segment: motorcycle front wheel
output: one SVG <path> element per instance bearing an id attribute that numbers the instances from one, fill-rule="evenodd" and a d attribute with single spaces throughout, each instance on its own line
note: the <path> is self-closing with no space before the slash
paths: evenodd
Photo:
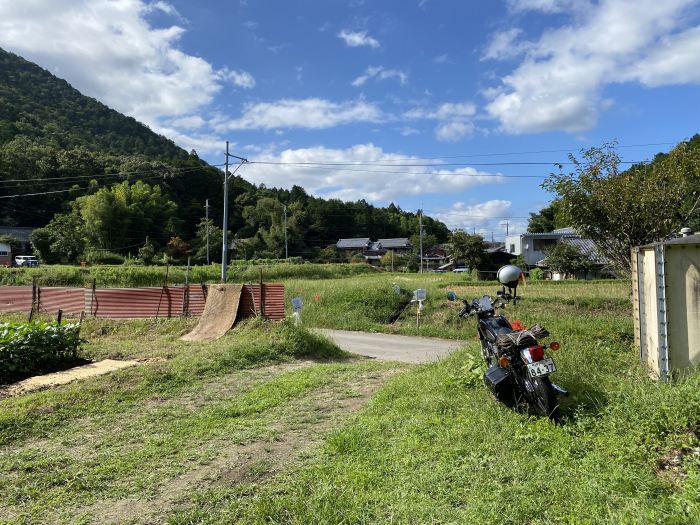
<path id="1" fill-rule="evenodd" d="M 560 417 L 558 400 L 551 385 L 551 380 L 547 377 L 540 377 L 534 378 L 526 377 L 524 380 L 526 384 L 526 398 L 531 409 L 539 415 L 547 417 L 553 421 L 559 421 Z"/>

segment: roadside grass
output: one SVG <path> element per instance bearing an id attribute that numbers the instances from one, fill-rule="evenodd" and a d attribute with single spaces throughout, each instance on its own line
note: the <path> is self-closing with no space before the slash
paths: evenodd
<path id="1" fill-rule="evenodd" d="M 31 285 L 34 278 L 39 286 L 59 286 L 82 287 L 92 286 L 93 279 L 98 287 L 137 287 L 162 286 L 166 276 L 166 266 L 149 266 L 99 265 L 84 267 L 65 265 L 45 265 L 35 268 L 0 268 L 0 285 Z M 379 270 L 367 264 L 295 264 L 285 262 L 264 265 L 248 264 L 231 264 L 228 270 L 228 281 L 235 283 L 255 283 L 259 281 L 261 271 L 266 282 L 295 278 L 314 279 L 337 279 L 366 274 L 379 274 Z M 189 283 L 216 283 L 220 281 L 221 266 L 214 264 L 207 266 L 192 266 L 189 275 Z M 172 284 L 181 284 L 185 283 L 186 267 L 174 264 L 167 269 L 167 283 Z"/>
<path id="2" fill-rule="evenodd" d="M 317 457 L 305 466 L 282 475 L 273 482 L 261 487 L 219 487 L 193 495 L 193 508 L 174 515 L 168 523 L 288 523 L 303 524 L 350 523 L 459 523 L 490 524 L 697 523 L 700 515 L 700 467 L 697 458 L 686 461 L 687 478 L 670 481 L 659 476 L 660 460 L 670 449 L 688 445 L 687 429 L 696 426 L 700 416 L 698 375 L 676 385 L 658 385 L 643 377 L 633 364 L 618 372 L 633 374 L 634 380 L 621 381 L 596 413 L 576 415 L 560 426 L 506 409 L 491 399 L 482 386 L 465 388 L 448 381 L 465 357 L 464 351 L 443 362 L 417 368 L 394 379 L 353 422 L 331 434 Z"/>
<path id="3" fill-rule="evenodd" d="M 0 523 L 58 523 L 91 522 L 118 502 L 136 502 L 155 497 L 163 485 L 211 462 L 231 446 L 257 440 L 274 440 L 282 423 L 304 426 L 314 412 L 293 408 L 329 389 L 340 399 L 357 395 L 348 385 L 361 378 L 398 366 L 351 358 L 327 340 L 289 322 L 271 324 L 251 319 L 216 342 L 195 344 L 179 341 L 179 336 L 190 328 L 192 320 L 108 322 L 87 319 L 83 331 L 90 339 L 85 354 L 95 357 L 133 357 L 145 359 L 143 365 L 49 390 L 0 400 Z M 140 346 L 129 341 L 140 340 Z"/>

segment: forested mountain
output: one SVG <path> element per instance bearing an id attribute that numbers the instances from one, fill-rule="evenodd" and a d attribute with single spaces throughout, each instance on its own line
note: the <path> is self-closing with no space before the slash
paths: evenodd
<path id="1" fill-rule="evenodd" d="M 36 65 L 0 48 L 0 144 L 8 142 L 18 136 L 28 137 L 37 142 L 65 149 L 81 146 L 92 151 L 113 154 L 142 154 L 154 159 L 182 159 L 187 157 L 187 153 L 170 140 L 151 131 L 147 126 L 108 107 L 94 99 L 83 95 L 65 81 Z"/>
<path id="2" fill-rule="evenodd" d="M 206 198 L 210 203 L 210 217 L 214 225 L 221 225 L 223 201 L 222 173 L 131 118 L 127 117 L 80 93 L 64 81 L 26 60 L 0 49 L 0 196 L 17 196 L 0 200 L 0 225 L 44 227 L 49 223 L 53 233 L 45 241 L 53 244 L 59 259 L 77 260 L 81 249 L 109 250 L 121 253 L 135 252 L 148 236 L 156 251 L 164 248 L 171 237 L 179 237 L 197 249 Z M 240 177 L 234 177 L 229 188 L 230 217 L 229 228 L 233 238 L 248 240 L 239 244 L 239 257 L 276 257 L 284 254 L 283 205 L 287 206 L 289 254 L 315 258 L 320 250 L 342 237 L 414 237 L 418 232 L 418 216 L 394 206 L 379 208 L 362 201 L 348 202 L 311 197 L 301 187 L 285 190 L 253 185 Z M 449 232 L 443 223 L 424 217 L 423 223 L 428 242 L 445 242 Z M 144 209 L 164 209 L 168 211 L 155 217 L 144 215 Z M 134 186 L 137 181 L 148 185 Z"/>

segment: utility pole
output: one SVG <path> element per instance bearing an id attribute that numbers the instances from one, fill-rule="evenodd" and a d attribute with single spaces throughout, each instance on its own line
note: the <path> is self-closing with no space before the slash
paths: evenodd
<path id="1" fill-rule="evenodd" d="M 506 236 L 510 235 L 509 234 L 509 221 L 506 221 Z"/>
<path id="2" fill-rule="evenodd" d="M 283 204 L 284 216 L 284 225 L 285 247 L 285 260 L 288 260 L 288 248 L 287 227 L 287 206 Z"/>
<path id="3" fill-rule="evenodd" d="M 224 201 L 223 224 L 222 260 L 221 279 L 222 282 L 226 282 L 228 254 L 228 179 L 233 176 L 243 164 L 248 162 L 247 159 L 233 155 L 229 153 L 229 141 L 226 141 L 225 167 L 224 178 Z M 235 170 L 230 174 L 228 170 L 229 164 L 229 156 L 239 160 L 239 163 Z"/>
<path id="4" fill-rule="evenodd" d="M 419 220 L 419 224 L 420 248 L 420 273 L 423 273 L 423 236 L 422 215 L 422 210 L 420 210 Z"/>
<path id="5" fill-rule="evenodd" d="M 209 241 L 210 237 L 209 216 L 209 203 L 207 198 L 205 204 L 205 210 L 206 232 L 206 255 L 207 265 L 210 265 L 210 250 Z"/>

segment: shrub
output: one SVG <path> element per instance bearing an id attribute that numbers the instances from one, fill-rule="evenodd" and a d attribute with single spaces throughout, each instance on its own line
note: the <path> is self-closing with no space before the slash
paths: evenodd
<path id="1" fill-rule="evenodd" d="M 529 271 L 529 278 L 534 281 L 536 281 L 543 280 L 544 274 L 543 270 L 540 268 L 534 268 Z"/>
<path id="2" fill-rule="evenodd" d="M 93 265 L 98 264 L 123 264 L 125 259 L 122 255 L 109 251 L 92 249 L 86 251 L 84 255 L 84 260 Z"/>
<path id="3" fill-rule="evenodd" d="M 30 323 L 0 323 L 0 385 L 36 373 L 50 371 L 64 365 L 73 363 L 79 360 L 78 352 L 82 341 L 79 336 L 79 325 L 71 323 L 59 325 L 42 321 L 38 321 Z"/>

